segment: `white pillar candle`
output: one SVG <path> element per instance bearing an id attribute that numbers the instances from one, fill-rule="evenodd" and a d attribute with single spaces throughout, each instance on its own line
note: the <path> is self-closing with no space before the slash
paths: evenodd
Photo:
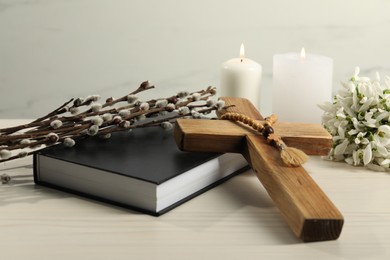
<path id="1" fill-rule="evenodd" d="M 246 98 L 250 100 L 255 107 L 259 108 L 260 94 L 260 85 L 262 73 L 262 66 L 258 63 L 252 60 L 245 57 L 244 45 L 241 43 L 240 54 L 240 58 L 231 59 L 227 61 L 222 64 L 220 79 L 220 96 L 237 97 Z"/>
<path id="2" fill-rule="evenodd" d="M 321 123 L 322 110 L 317 105 L 331 100 L 332 92 L 333 61 L 331 58 L 317 55 L 309 54 L 306 55 L 303 48 L 301 54 L 297 53 L 290 53 L 273 55 L 273 113 L 279 115 L 279 121 L 313 123 Z"/>

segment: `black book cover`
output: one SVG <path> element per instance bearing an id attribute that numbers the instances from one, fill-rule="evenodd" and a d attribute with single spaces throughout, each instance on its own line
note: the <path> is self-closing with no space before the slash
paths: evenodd
<path id="1" fill-rule="evenodd" d="M 61 144 L 46 148 L 34 154 L 34 179 L 35 183 L 59 189 L 100 200 L 131 208 L 154 215 L 160 215 L 180 204 L 220 183 L 229 177 L 234 176 L 232 174 L 196 192 L 189 197 L 179 201 L 167 208 L 159 212 L 154 212 L 130 205 L 124 205 L 121 203 L 103 198 L 94 196 L 86 192 L 74 190 L 41 180 L 39 176 L 39 170 L 38 156 L 48 157 L 75 164 L 97 169 L 114 174 L 120 175 L 159 185 L 195 167 L 220 156 L 220 154 L 210 153 L 195 153 L 183 152 L 178 149 L 174 140 L 172 131 L 165 131 L 157 127 L 152 127 L 148 128 L 135 129 L 129 133 L 125 132 L 114 133 L 110 139 L 102 139 L 98 137 L 90 137 L 77 141 L 75 146 L 71 148 L 66 147 Z M 243 165 L 238 168 L 242 169 Z"/>

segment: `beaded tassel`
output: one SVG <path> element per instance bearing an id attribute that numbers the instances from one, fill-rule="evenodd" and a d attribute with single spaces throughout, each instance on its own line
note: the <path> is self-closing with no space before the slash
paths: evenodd
<path id="1" fill-rule="evenodd" d="M 249 126 L 255 130 L 263 135 L 267 140 L 267 141 L 279 150 L 282 161 L 288 166 L 292 167 L 296 167 L 300 166 L 308 160 L 308 156 L 302 151 L 298 149 L 292 147 L 288 147 L 282 140 L 278 135 L 276 135 L 272 126 L 277 120 L 277 116 L 274 114 L 262 121 L 258 121 L 251 118 L 247 116 L 237 113 L 228 112 L 222 115 L 221 119 L 225 120 L 229 120 L 241 122 Z"/>

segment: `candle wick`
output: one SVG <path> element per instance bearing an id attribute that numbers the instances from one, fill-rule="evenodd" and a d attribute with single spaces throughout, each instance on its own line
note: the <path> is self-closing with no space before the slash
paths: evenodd
<path id="1" fill-rule="evenodd" d="M 243 62 L 243 58 L 241 58 L 241 62 Z"/>

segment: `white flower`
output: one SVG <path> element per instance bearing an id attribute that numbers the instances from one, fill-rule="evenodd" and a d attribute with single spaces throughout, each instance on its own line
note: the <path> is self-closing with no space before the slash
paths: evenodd
<path id="1" fill-rule="evenodd" d="M 369 140 L 363 136 L 367 135 L 366 134 L 366 132 L 359 132 L 357 135 L 357 136 L 354 141 L 357 144 L 368 144 L 369 142 Z"/>
<path id="2" fill-rule="evenodd" d="M 375 148 L 375 153 L 377 153 L 379 157 L 388 157 L 390 153 L 386 147 L 389 139 L 382 138 L 375 134 L 373 138 L 374 139 L 372 143 L 373 144 L 373 148 Z"/>
<path id="3" fill-rule="evenodd" d="M 356 66 L 358 67 L 355 67 L 354 76 L 354 78 L 357 78 L 359 73 L 360 73 L 360 67 Z"/>
<path id="4" fill-rule="evenodd" d="M 370 161 L 371 163 L 372 157 L 372 151 L 371 144 L 368 144 L 364 150 L 363 157 L 363 161 L 364 165 L 367 165 Z"/>
<path id="5" fill-rule="evenodd" d="M 378 127 L 378 131 L 377 132 L 379 137 L 383 138 L 388 139 L 390 138 L 390 126 L 388 125 L 382 125 Z"/>
<path id="6" fill-rule="evenodd" d="M 376 119 L 373 119 L 372 117 L 374 113 L 372 112 L 368 112 L 367 114 L 366 112 L 364 119 L 366 120 L 362 123 L 365 125 L 369 127 L 374 128 L 376 127 Z"/>
<path id="7" fill-rule="evenodd" d="M 385 84 L 381 84 L 379 74 L 374 81 L 367 77 L 359 77 L 360 69 L 356 68 L 354 75 L 348 82 L 343 83 L 338 93 L 334 96 L 333 103 L 327 102 L 319 106 L 324 112 L 322 119 L 323 125 L 333 137 L 334 147 L 329 154 L 329 158 L 338 161 L 343 160 L 349 164 L 356 166 L 364 166 L 374 170 L 390 170 L 390 77 L 385 77 Z"/>
<path id="8" fill-rule="evenodd" d="M 334 152 L 335 155 L 340 155 L 344 153 L 349 143 L 348 139 L 345 139 L 343 142 L 335 147 Z"/>

